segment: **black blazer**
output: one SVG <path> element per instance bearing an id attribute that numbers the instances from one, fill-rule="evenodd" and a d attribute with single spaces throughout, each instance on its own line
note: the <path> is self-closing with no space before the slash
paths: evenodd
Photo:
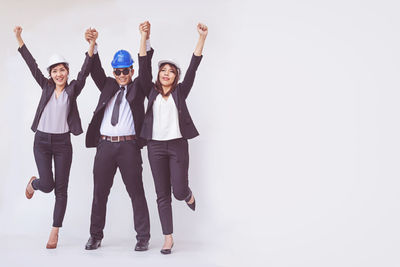
<path id="1" fill-rule="evenodd" d="M 67 118 L 67 122 L 71 133 L 75 135 L 79 135 L 83 132 L 81 124 L 81 120 L 79 114 L 76 101 L 77 96 L 80 94 L 85 84 L 86 79 L 89 74 L 92 62 L 92 57 L 91 59 L 86 52 L 86 58 L 78 75 L 76 80 L 72 80 L 69 84 L 66 85 L 65 90 L 69 99 L 69 113 Z M 25 44 L 20 48 L 18 50 L 27 64 L 33 76 L 42 89 L 42 94 L 37 109 L 33 123 L 31 127 L 32 131 L 36 132 L 41 115 L 44 109 L 54 92 L 55 88 L 54 82 L 50 82 L 49 79 L 44 76 L 40 70 L 35 60 L 27 48 Z"/>
<path id="2" fill-rule="evenodd" d="M 101 92 L 100 97 L 87 131 L 86 136 L 86 147 L 96 147 L 100 139 L 100 129 L 103 118 L 106 105 L 115 94 L 119 90 L 120 86 L 114 78 L 106 76 L 104 70 L 101 65 L 100 59 L 98 53 L 94 55 L 91 71 L 91 75 L 96 85 Z M 130 106 L 133 118 L 136 135 L 139 136 L 144 118 L 144 100 L 145 96 L 142 88 L 151 86 L 151 82 L 152 78 L 151 73 L 148 69 L 154 50 L 152 49 L 145 55 L 147 56 L 139 57 L 139 73 L 137 78 L 127 85 L 127 91 L 126 98 Z M 138 138 L 138 144 L 140 148 L 145 144 L 144 140 Z"/>
<path id="3" fill-rule="evenodd" d="M 201 61 L 202 56 L 195 56 L 193 53 L 190 64 L 186 72 L 183 82 L 178 84 L 171 94 L 178 110 L 179 125 L 182 136 L 186 139 L 190 139 L 195 137 L 199 135 L 199 134 L 192 120 L 187 107 L 186 103 L 186 99 L 192 87 L 197 69 Z M 142 129 L 140 136 L 147 140 L 152 140 L 153 122 L 153 105 L 155 100 L 159 93 L 156 89 L 154 84 L 150 87 L 146 87 L 144 92 L 148 98 L 148 104 Z"/>

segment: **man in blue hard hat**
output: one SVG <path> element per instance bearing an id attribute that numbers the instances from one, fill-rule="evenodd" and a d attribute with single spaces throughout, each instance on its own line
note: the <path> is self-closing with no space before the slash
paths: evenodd
<path id="1" fill-rule="evenodd" d="M 102 67 L 96 47 L 91 71 L 91 75 L 100 92 L 100 97 L 87 131 L 86 138 L 86 147 L 97 147 L 93 170 L 94 180 L 94 187 L 90 229 L 90 237 L 85 248 L 89 250 L 97 249 L 100 245 L 103 238 L 103 231 L 105 223 L 107 201 L 117 168 L 119 168 L 123 181 L 132 203 L 137 242 L 135 247 L 136 251 L 147 251 L 150 237 L 150 229 L 149 214 L 142 181 L 142 163 L 141 152 L 144 142 L 138 138 L 144 118 L 144 98 L 143 87 L 152 86 L 151 65 L 151 58 L 154 51 L 150 46 L 149 40 L 150 30 L 150 23 L 146 21 L 139 26 L 141 37 L 139 57 L 139 76 L 132 81 L 134 61 L 128 51 L 120 50 L 116 53 L 111 63 L 114 77 L 107 77 Z M 98 35 L 96 29 L 89 29 L 85 34 L 85 38 L 89 41 Z"/>

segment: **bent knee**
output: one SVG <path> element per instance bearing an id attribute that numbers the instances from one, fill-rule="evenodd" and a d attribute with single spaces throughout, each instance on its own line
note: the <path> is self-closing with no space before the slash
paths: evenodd
<path id="1" fill-rule="evenodd" d="M 187 191 L 174 191 L 173 194 L 176 199 L 180 201 L 185 200 L 188 194 Z"/>
<path id="2" fill-rule="evenodd" d="M 54 187 L 54 185 L 48 185 L 44 186 L 41 186 L 40 190 L 45 193 L 49 193 L 53 191 Z"/>

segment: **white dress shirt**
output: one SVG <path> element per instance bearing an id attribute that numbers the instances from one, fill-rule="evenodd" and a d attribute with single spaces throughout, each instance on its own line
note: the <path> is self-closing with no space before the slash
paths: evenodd
<path id="1" fill-rule="evenodd" d="M 175 102 L 171 94 L 166 101 L 161 94 L 159 94 L 154 102 L 153 107 L 153 128 L 152 139 L 154 140 L 163 141 L 175 139 L 182 137 L 180 130 L 179 124 L 178 111 L 176 107 Z"/>
<path id="2" fill-rule="evenodd" d="M 101 135 L 112 136 L 119 136 L 134 135 L 135 133 L 134 122 L 130 106 L 126 99 L 127 89 L 126 85 L 124 90 L 119 109 L 119 115 L 118 122 L 114 127 L 111 123 L 112 114 L 117 96 L 120 91 L 119 89 L 112 98 L 108 102 L 106 107 L 101 125 L 100 130 Z"/>

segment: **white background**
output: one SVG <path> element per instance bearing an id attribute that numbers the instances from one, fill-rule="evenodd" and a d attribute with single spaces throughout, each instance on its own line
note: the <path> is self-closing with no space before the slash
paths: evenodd
<path id="1" fill-rule="evenodd" d="M 400 134 L 399 120 L 400 4 L 396 1 L 294 1 L 122 1 L 1 1 L 0 121 L 1 180 L 0 193 L 0 266 L 25 266 L 32 261 L 35 266 L 69 266 L 75 264 L 96 266 L 235 266 L 399 266 L 400 232 L 399 200 L 400 196 L 399 168 Z M 84 31 L 89 25 L 99 30 L 99 54 L 106 72 L 111 75 L 110 61 L 118 49 L 128 49 L 136 58 L 139 42 L 138 23 L 148 19 L 152 23 L 151 42 L 155 50 L 153 69 L 160 58 L 176 58 L 186 70 L 198 37 L 195 24 L 200 21 L 208 24 L 209 32 L 203 53 L 203 57 L 188 103 L 194 121 L 200 133 L 199 137 L 190 141 L 190 183 L 197 199 L 197 210 L 193 214 L 183 202 L 173 201 L 175 246 L 172 255 L 165 257 L 159 253 L 163 240 L 156 206 L 154 186 L 149 168 L 146 149 L 142 150 L 144 183 L 150 211 L 152 236 L 150 250 L 143 253 L 134 252 L 134 235 L 131 204 L 118 172 L 109 199 L 103 247 L 96 251 L 85 251 L 84 246 L 89 236 L 89 222 L 93 187 L 92 170 L 95 149 L 84 148 L 84 134 L 72 138 L 74 153 L 70 179 L 68 205 L 58 249 L 50 251 L 44 248 L 51 227 L 54 195 L 36 192 L 32 201 L 25 200 L 24 191 L 28 179 L 37 173 L 32 150 L 34 135 L 30 129 L 41 92 L 18 52 L 13 30 L 15 25 L 22 25 L 24 41 L 44 72 L 49 55 L 56 51 L 70 60 L 70 79 L 75 78 L 82 64 L 87 45 L 83 37 Z M 90 77 L 77 102 L 85 132 L 98 100 L 99 93 Z"/>

